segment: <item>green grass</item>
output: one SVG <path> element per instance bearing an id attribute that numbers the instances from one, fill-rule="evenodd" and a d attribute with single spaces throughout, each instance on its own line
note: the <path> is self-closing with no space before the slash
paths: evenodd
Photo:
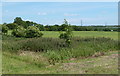
<path id="1" fill-rule="evenodd" d="M 7 51 L 15 53 L 19 52 L 19 50 L 29 51 L 38 52 L 38 51 L 41 52 L 45 52 L 47 58 L 48 57 L 50 59 L 50 63 L 51 63 L 55 64 L 54 63 L 65 59 L 81 57 L 87 57 L 92 55 L 96 52 L 106 52 L 110 50 L 118 50 L 118 42 L 115 40 L 113 40 L 109 38 L 84 38 L 76 37 L 72 38 L 71 43 L 72 44 L 68 47 L 64 42 L 65 41 L 57 38 L 36 38 L 26 39 L 22 39 L 20 40 L 15 38 L 15 39 L 10 37 L 8 40 L 3 40 L 3 51 L 4 51 L 8 50 Z"/>
<path id="2" fill-rule="evenodd" d="M 85 37 L 83 38 L 88 37 L 107 37 L 108 39 L 108 37 L 113 39 L 118 40 L 118 32 L 112 32 L 98 31 L 73 31 L 73 36 L 77 37 L 75 36 L 80 37 Z M 60 34 L 60 32 L 56 31 L 42 31 L 44 35 L 42 36 L 45 37 L 53 37 L 58 38 Z"/>
<path id="3" fill-rule="evenodd" d="M 106 37 L 109 38 L 107 37 L 114 39 L 114 40 L 118 40 L 118 32 L 114 32 L 108 31 L 110 32 L 100 31 L 73 31 L 73 36 L 77 37 L 75 36 L 80 37 Z M 42 31 L 43 35 L 44 33 L 43 37 L 49 37 L 58 38 L 60 34 L 60 32 L 58 31 Z M 13 31 L 9 30 L 8 33 L 8 35 L 11 35 L 11 32 Z"/>
<path id="4" fill-rule="evenodd" d="M 44 35 L 43 34 L 43 38 L 19 38 L 12 37 L 3 35 L 2 49 L 3 51 L 3 73 L 6 74 L 46 74 L 44 73 L 51 74 L 63 74 L 61 73 L 68 74 L 66 73 L 73 74 L 101 74 L 103 73 L 116 74 L 118 73 L 117 66 L 118 60 L 117 62 L 117 57 L 111 56 L 111 55 L 119 53 L 114 50 L 118 50 L 118 45 L 117 47 L 118 39 L 118 32 L 113 32 L 93 31 L 73 31 L 74 38 L 72 39 L 72 43 L 70 48 L 65 47 L 62 43 L 65 41 L 57 38 L 60 34 L 59 32 L 51 31 L 42 31 Z M 97 53 L 100 52 L 108 53 L 104 57 L 92 58 L 90 57 L 97 52 Z M 46 50 L 48 51 L 43 52 L 35 52 L 36 50 L 41 51 L 41 49 Z M 11 35 L 11 31 L 9 31 L 8 34 Z M 88 58 L 82 59 L 80 59 L 85 57 L 89 57 Z M 111 49 L 112 51 L 113 52 L 109 53 Z M 76 60 L 71 60 L 72 58 Z M 96 65 L 96 67 L 92 67 L 95 65 Z M 107 65 L 104 64 L 108 63 L 107 64 Z M 106 66 L 110 65 L 109 66 L 109 67 Z M 98 38 L 93 38 L 96 37 Z"/>
<path id="5" fill-rule="evenodd" d="M 41 68 L 45 66 L 47 62 L 44 60 L 44 64 L 43 61 L 40 59 L 43 59 L 39 57 L 39 59 L 40 60 L 36 59 L 35 55 L 36 56 L 35 54 L 33 58 L 33 56 L 29 54 L 25 55 L 21 55 L 21 57 L 18 53 L 18 55 L 11 53 L 7 52 L 3 52 L 3 60 L 2 65 L 3 63 L 3 67 L 2 71 L 3 69 L 3 74 L 16 74 L 14 73 L 19 74 L 31 74 L 31 73 L 35 71 L 33 70 L 39 71 L 40 69 Z M 39 56 L 38 54 L 37 56 Z"/>
<path id="6" fill-rule="evenodd" d="M 1 41 L 2 36 L 0 34 L 0 76 L 2 73 L 2 39 Z"/>
<path id="7" fill-rule="evenodd" d="M 3 74 L 118 74 L 118 60 L 116 55 L 119 53 L 116 51 L 112 51 L 114 52 L 109 52 L 107 53 L 103 56 L 94 58 L 90 57 L 89 58 L 81 59 L 78 58 L 74 60 L 65 61 L 64 63 L 59 63 L 55 65 L 50 65 L 46 62 L 45 61 L 45 60 L 40 58 L 34 61 L 32 60 L 36 58 L 34 58 L 31 56 L 27 56 L 30 55 L 30 52 L 25 53 L 25 55 L 19 55 L 13 54 L 6 52 L 8 53 L 3 52 Z M 41 53 L 37 54 L 37 53 L 32 54 L 35 56 L 43 55 Z M 44 58 L 43 56 L 42 58 Z M 38 60 L 40 61 L 37 61 Z M 35 63 L 37 64 L 34 64 Z"/>
<path id="8" fill-rule="evenodd" d="M 117 40 L 118 40 L 118 32 L 111 32 L 97 31 L 75 31 L 73 32 L 74 36 L 87 37 L 104 37 L 111 38 Z"/>

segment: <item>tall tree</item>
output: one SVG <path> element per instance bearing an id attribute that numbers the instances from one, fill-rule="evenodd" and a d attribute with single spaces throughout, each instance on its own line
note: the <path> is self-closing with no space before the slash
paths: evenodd
<path id="1" fill-rule="evenodd" d="M 23 18 L 19 17 L 17 17 L 15 18 L 13 23 L 19 24 L 18 25 L 23 27 L 26 28 L 28 27 L 26 22 L 21 19 Z"/>
<path id="2" fill-rule="evenodd" d="M 17 25 L 21 25 L 23 21 L 21 17 L 17 17 L 14 19 L 14 23 L 19 24 Z"/>

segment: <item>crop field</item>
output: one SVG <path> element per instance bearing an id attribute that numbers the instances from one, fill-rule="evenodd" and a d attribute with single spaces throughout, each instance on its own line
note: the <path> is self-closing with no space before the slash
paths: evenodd
<path id="1" fill-rule="evenodd" d="M 118 43 L 118 32 L 114 32 L 92 31 L 73 31 L 73 40 L 70 48 L 66 48 L 62 45 L 59 44 L 57 47 L 56 44 L 61 43 L 63 43 L 64 40 L 60 40 L 58 37 L 60 33 L 61 32 L 46 31 L 42 31 L 44 35 L 43 38 L 33 38 L 29 39 L 25 38 L 17 38 L 9 36 L 5 36 L 3 35 L 2 49 L 3 49 L 3 74 L 97 74 L 117 74 L 118 72 L 118 58 L 118 50 L 119 50 L 117 45 Z M 45 51 L 46 52 L 41 52 L 41 51 Z M 35 52 L 38 51 L 40 52 Z"/>

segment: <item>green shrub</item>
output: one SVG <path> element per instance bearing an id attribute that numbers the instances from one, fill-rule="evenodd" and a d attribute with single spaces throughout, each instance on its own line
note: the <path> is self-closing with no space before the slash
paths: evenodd
<path id="1" fill-rule="evenodd" d="M 33 26 L 29 26 L 26 31 L 26 36 L 27 38 L 40 37 L 43 35 L 37 27 Z"/>
<path id="2" fill-rule="evenodd" d="M 63 28 L 65 32 L 66 33 L 61 33 L 59 37 L 60 39 L 64 39 L 66 43 L 67 46 L 70 46 L 72 34 L 72 32 L 70 24 L 67 24 L 69 23 L 65 20 L 67 19 L 64 19 L 64 23 L 63 26 L 64 24 Z M 62 30 L 61 29 L 61 31 L 62 31 Z"/>
<path id="3" fill-rule="evenodd" d="M 7 33 L 8 31 L 8 27 L 6 25 L 2 25 L 2 31 L 3 33 Z"/>
<path id="4" fill-rule="evenodd" d="M 25 33 L 26 29 L 21 26 L 18 26 L 14 31 L 13 29 L 12 35 L 16 37 L 25 37 L 26 34 Z"/>

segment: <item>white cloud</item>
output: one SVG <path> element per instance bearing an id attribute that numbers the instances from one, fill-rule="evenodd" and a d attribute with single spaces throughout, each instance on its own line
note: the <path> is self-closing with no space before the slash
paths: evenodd
<path id="1" fill-rule="evenodd" d="M 79 16 L 79 14 L 74 14 L 64 13 L 64 16 Z"/>
<path id="2" fill-rule="evenodd" d="M 32 21 L 34 20 L 26 19 L 24 20 L 27 21 Z"/>
<path id="3" fill-rule="evenodd" d="M 47 13 L 45 12 L 39 12 L 38 15 L 47 15 Z"/>

